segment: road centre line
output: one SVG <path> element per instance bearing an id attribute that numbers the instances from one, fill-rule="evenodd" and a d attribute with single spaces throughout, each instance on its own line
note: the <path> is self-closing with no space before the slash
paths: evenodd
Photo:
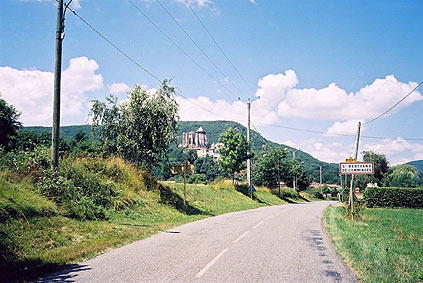
<path id="1" fill-rule="evenodd" d="M 227 248 L 223 250 L 212 260 L 196 275 L 197 278 L 201 277 L 211 266 L 213 266 L 221 256 L 229 250 Z"/>
<path id="2" fill-rule="evenodd" d="M 236 239 L 233 243 L 235 243 L 239 241 L 240 240 L 250 232 L 248 231 L 247 231 L 244 233 Z"/>
<path id="3" fill-rule="evenodd" d="M 256 228 L 263 223 L 263 221 L 261 221 L 254 226 L 251 228 L 254 229 Z"/>
<path id="4" fill-rule="evenodd" d="M 274 215 L 272 215 L 270 216 L 265 218 L 265 220 L 271 219 Z"/>

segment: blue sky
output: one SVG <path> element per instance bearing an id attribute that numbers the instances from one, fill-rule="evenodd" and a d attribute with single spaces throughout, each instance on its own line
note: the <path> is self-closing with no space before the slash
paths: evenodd
<path id="1" fill-rule="evenodd" d="M 246 81 L 241 78 L 212 41 L 184 0 L 160 0 L 162 4 L 209 57 L 220 70 L 216 69 L 155 0 L 130 0 L 168 36 L 207 72 L 202 70 L 183 54 L 138 11 L 126 0 L 108 0 L 104 1 L 74 0 L 72 7 L 82 17 L 140 64 L 160 79 L 173 78 L 173 83 L 190 101 L 178 97 L 181 120 L 216 120 L 224 117 L 244 123 L 246 119 L 246 105 L 238 101 L 262 96 L 252 104 L 252 123 L 266 138 L 299 148 L 322 160 L 333 162 L 341 161 L 350 155 L 354 138 L 290 130 L 282 127 L 306 129 L 322 132 L 354 135 L 358 121 L 367 121 L 385 111 L 423 81 L 423 38 L 420 33 L 423 22 L 423 1 L 322 1 L 300 0 L 291 1 L 261 0 L 187 0 L 193 9 Z M 51 125 L 56 9 L 54 0 L 2 0 L 0 4 L 0 91 L 5 99 L 22 112 L 21 119 L 25 125 Z M 81 124 L 86 123 L 91 99 L 103 99 L 111 91 L 122 100 L 135 84 L 143 84 L 147 89 L 159 87 L 157 82 L 114 49 L 69 11 L 66 16 L 65 38 L 63 45 L 62 125 Z M 363 136 L 377 136 L 385 139 L 362 138 L 359 151 L 371 149 L 386 154 L 392 164 L 423 158 L 423 140 L 405 140 L 411 138 L 423 139 L 421 117 L 423 103 L 422 86 L 388 115 L 364 126 Z"/>

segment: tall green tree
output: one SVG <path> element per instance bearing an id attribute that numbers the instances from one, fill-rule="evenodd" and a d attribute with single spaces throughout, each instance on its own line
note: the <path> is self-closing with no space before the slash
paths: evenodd
<path id="1" fill-rule="evenodd" d="M 374 162 L 374 175 L 357 175 L 355 179 L 355 183 L 362 191 L 366 188 L 368 183 L 377 183 L 378 186 L 382 186 L 384 182 L 384 177 L 385 179 L 389 172 L 389 163 L 386 157 L 383 153 L 377 153 L 373 151 L 363 151 L 363 161 L 368 162 Z"/>
<path id="2" fill-rule="evenodd" d="M 128 160 L 144 166 L 151 169 L 164 155 L 171 142 L 174 141 L 174 136 L 177 130 L 177 124 L 179 117 L 177 113 L 178 107 L 175 98 L 175 89 L 169 86 L 169 81 L 164 80 L 160 88 L 154 93 L 148 93 L 142 86 L 136 86 L 129 94 L 128 99 L 118 104 L 117 98 L 112 96 L 107 97 L 105 102 L 94 100 L 91 111 L 93 117 L 92 124 L 93 132 L 99 131 L 99 137 L 104 154 L 109 155 L 119 155 Z"/>
<path id="3" fill-rule="evenodd" d="M 280 147 L 276 148 L 273 147 L 265 146 L 264 150 L 258 154 L 255 162 L 252 167 L 252 179 L 254 183 L 261 186 L 265 186 L 271 188 L 278 188 L 278 180 L 286 181 L 288 175 L 290 175 L 290 163 L 284 158 L 288 155 L 286 151 Z"/>
<path id="4" fill-rule="evenodd" d="M 418 172 L 416 168 L 410 165 L 404 164 L 400 165 L 398 165 L 391 167 L 390 172 L 386 179 L 385 185 L 392 187 L 415 187 L 419 184 L 419 179 Z"/>
<path id="5" fill-rule="evenodd" d="M 240 171 L 246 168 L 246 162 L 245 162 L 248 158 L 248 153 L 250 148 L 250 144 L 247 141 L 245 136 L 241 132 L 235 133 L 233 129 L 229 128 L 227 131 L 220 136 L 219 141 L 224 144 L 219 150 L 220 156 L 218 160 L 219 165 L 222 171 L 224 171 L 232 175 L 232 178 L 234 182 L 235 173 Z"/>
<path id="6" fill-rule="evenodd" d="M 21 122 L 18 121 L 20 114 L 12 105 L 9 105 L 0 95 L 0 147 L 3 147 L 6 152 L 10 151 L 14 146 L 13 144 L 16 138 L 17 132 L 22 126 Z"/>

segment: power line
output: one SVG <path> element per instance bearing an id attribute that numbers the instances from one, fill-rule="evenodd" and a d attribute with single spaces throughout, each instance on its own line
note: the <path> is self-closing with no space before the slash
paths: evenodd
<path id="1" fill-rule="evenodd" d="M 232 84 L 235 89 L 237 89 L 240 94 L 245 95 L 238 87 L 239 86 L 235 85 L 233 81 L 229 79 L 229 76 L 224 73 L 208 55 L 197 43 L 191 36 L 184 28 L 175 18 L 169 11 L 161 2 L 160 0 L 156 0 L 157 2 L 161 7 L 168 15 L 178 26 L 197 48 L 220 73 L 224 78 L 228 78 L 230 83 Z"/>
<path id="2" fill-rule="evenodd" d="M 410 95 L 420 87 L 423 83 L 423 81 L 422 81 L 410 92 L 395 104 L 390 108 L 378 116 L 364 123 L 363 124 L 363 125 L 368 124 L 378 119 L 383 116 L 389 112 L 403 101 Z"/>
<path id="3" fill-rule="evenodd" d="M 217 42 L 214 37 L 211 33 L 207 28 L 195 11 L 191 6 L 187 0 L 185 0 L 185 2 L 188 6 L 197 19 L 206 31 L 211 38 L 214 43 L 222 54 L 231 65 L 236 72 L 239 76 L 244 82 L 247 87 L 249 87 L 252 92 L 255 92 L 254 87 L 251 87 L 247 81 L 242 75 L 233 63 L 225 53 L 221 47 Z"/>
<path id="4" fill-rule="evenodd" d="M 69 7 L 67 8 L 78 18 L 83 22 L 96 33 L 114 48 L 118 51 L 133 63 L 140 68 L 149 75 L 153 78 L 160 83 L 162 83 L 162 81 L 157 77 L 140 64 L 129 56 L 123 50 L 118 47 L 112 42 L 102 34 L 84 19 L 80 16 L 72 9 Z"/>
<path id="5" fill-rule="evenodd" d="M 162 82 L 158 77 L 153 74 L 126 53 L 96 29 L 78 14 L 72 9 L 69 7 L 67 8 L 79 19 L 83 22 L 91 29 L 109 44 L 123 55 L 129 60 L 161 84 Z M 272 124 L 267 124 L 256 121 L 253 123 L 257 123 L 265 126 L 269 126 L 286 129 L 305 132 L 327 135 L 327 134 L 331 135 L 349 137 L 356 135 L 333 133 L 313 130 Z M 177 96 L 178 95 L 192 104 L 208 112 L 209 113 L 227 120 L 230 120 L 238 122 L 245 122 L 242 120 L 235 119 L 228 117 L 224 116 L 214 112 L 192 101 L 186 97 L 180 92 L 176 91 Z M 361 138 L 378 139 L 396 139 L 393 137 L 367 136 L 363 135 L 362 134 Z M 408 141 L 423 141 L 423 138 L 401 138 Z M 423 82 L 412 91 L 412 92 L 416 90 Z M 402 99 L 403 101 L 406 97 Z M 410 95 L 411 93 L 407 94 Z"/>
<path id="6" fill-rule="evenodd" d="M 213 80 L 218 84 L 224 89 L 236 97 L 229 89 L 222 84 L 211 74 L 205 69 L 196 61 L 183 49 L 170 37 L 156 24 L 135 4 L 130 0 L 127 0 L 130 4 L 144 16 L 161 34 L 168 40 L 181 52 L 193 63 L 204 72 Z"/>

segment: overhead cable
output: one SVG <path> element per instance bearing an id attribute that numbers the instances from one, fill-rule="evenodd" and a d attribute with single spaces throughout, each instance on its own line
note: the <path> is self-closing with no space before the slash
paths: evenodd
<path id="1" fill-rule="evenodd" d="M 396 103 L 390 108 L 378 116 L 368 121 L 363 123 L 363 125 L 368 124 L 380 118 L 389 112 L 403 101 L 410 95 L 420 87 L 423 83 L 423 81 L 422 81 L 410 92 Z"/>
<path id="2" fill-rule="evenodd" d="M 130 0 L 126 0 L 148 20 L 162 35 L 168 40 L 182 53 L 194 64 L 211 78 L 215 82 L 229 93 L 236 97 L 236 95 L 211 74 L 195 60 L 182 48 L 169 36 L 149 17 L 135 4 Z"/>
<path id="3" fill-rule="evenodd" d="M 192 7 L 187 0 L 185 0 L 185 2 L 197 19 L 203 27 L 214 43 L 222 54 L 230 64 L 232 66 L 235 71 L 244 82 L 247 87 L 249 87 L 252 92 L 255 92 L 254 87 L 252 87 L 242 75 L 237 68 L 225 53 L 214 37 L 208 29 L 200 18 Z"/>
<path id="4" fill-rule="evenodd" d="M 160 83 L 162 83 L 160 79 L 153 74 L 139 63 L 133 59 L 128 55 L 121 49 L 118 47 L 112 42 L 102 34 L 84 19 L 72 9 L 69 6 L 68 9 L 78 18 L 83 22 L 96 33 L 114 48 L 127 58 L 129 60 L 136 65 L 153 78 Z"/>
<path id="5" fill-rule="evenodd" d="M 215 68 L 224 78 L 228 78 L 229 81 L 233 86 L 241 95 L 245 95 L 235 83 L 230 79 L 228 75 L 221 70 L 217 65 L 210 57 L 197 43 L 191 36 L 184 28 L 175 18 L 169 11 L 161 2 L 160 0 L 156 0 L 157 2 L 161 7 L 167 14 L 176 24 L 190 40 L 197 48 L 208 60 Z"/>
<path id="6" fill-rule="evenodd" d="M 106 37 L 84 19 L 72 9 L 69 7 L 68 9 L 79 19 L 83 22 L 98 35 L 109 44 L 130 61 L 149 75 L 154 79 L 161 84 L 162 82 L 159 78 L 152 73 L 131 57 Z M 314 133 L 325 135 L 343 136 L 346 137 L 356 136 L 357 135 L 345 134 L 333 133 L 314 130 L 285 126 L 281 125 L 269 124 L 256 121 L 251 121 L 257 124 L 260 124 L 264 126 L 269 126 L 286 129 L 305 132 Z M 186 97 L 180 92 L 176 90 L 176 94 L 189 102 L 197 107 L 198 107 L 209 113 L 227 120 L 230 120 L 238 122 L 244 122 L 246 121 L 235 119 L 221 115 L 210 110 L 194 102 L 190 99 Z M 361 135 L 362 138 L 377 139 L 397 139 L 393 137 L 389 137 L 371 136 Z M 423 141 L 423 138 L 401 138 L 408 141 Z M 413 91 L 418 88 L 417 86 Z M 423 82 L 418 85 L 420 86 Z"/>

